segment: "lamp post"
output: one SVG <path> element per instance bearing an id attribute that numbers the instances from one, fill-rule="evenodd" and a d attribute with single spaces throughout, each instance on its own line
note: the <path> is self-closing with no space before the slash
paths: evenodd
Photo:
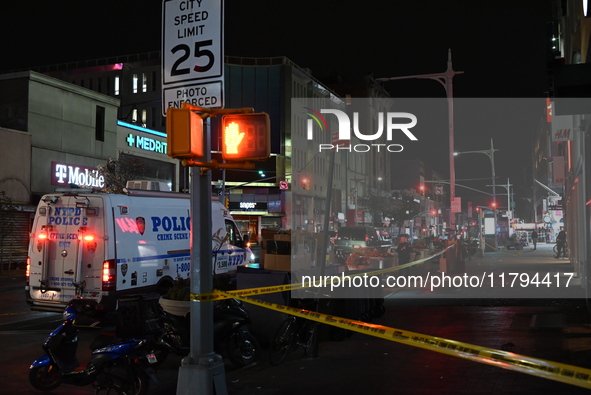
<path id="1" fill-rule="evenodd" d="M 497 221 L 496 214 L 497 216 L 496 197 L 496 180 L 495 182 L 496 177 L 495 173 L 494 156 L 494 152 L 499 150 L 498 149 L 494 149 L 493 140 L 491 137 L 491 145 L 489 150 L 476 150 L 470 151 L 454 152 L 455 156 L 462 154 L 475 153 L 479 153 L 487 155 L 490 159 L 492 172 L 492 193 L 493 203 L 496 205 L 493 207 L 494 213 L 495 249 L 497 248 L 497 236 L 496 225 Z"/>
<path id="2" fill-rule="evenodd" d="M 455 199 L 455 179 L 454 156 L 454 133 L 453 110 L 453 77 L 457 74 L 462 74 L 464 71 L 454 71 L 452 66 L 451 49 L 448 49 L 448 58 L 446 71 L 442 73 L 414 75 L 398 77 L 382 78 L 377 78 L 376 81 L 388 81 L 408 79 L 430 79 L 435 80 L 442 84 L 446 92 L 448 107 L 449 137 L 449 151 L 450 173 L 450 221 L 452 230 L 455 226 L 455 213 L 451 212 L 452 205 Z"/>

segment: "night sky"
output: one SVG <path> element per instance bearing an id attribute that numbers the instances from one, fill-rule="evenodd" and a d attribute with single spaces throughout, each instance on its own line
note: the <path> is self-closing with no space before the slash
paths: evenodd
<path id="1" fill-rule="evenodd" d="M 452 50 L 454 69 L 465 73 L 454 77 L 454 96 L 460 98 L 543 98 L 547 89 L 546 62 L 546 24 L 552 17 L 550 0 L 441 1 L 435 0 L 404 0 L 349 2 L 327 1 L 225 0 L 225 55 L 250 57 L 285 56 L 300 66 L 310 68 L 319 81 L 337 74 L 348 80 L 360 79 L 370 72 L 375 78 L 445 72 L 448 47 Z M 36 0 L 23 2 L 3 2 L 0 11 L 0 30 L 2 34 L 0 71 L 57 63 L 160 50 L 162 1 L 158 0 L 104 0 L 97 2 Z M 484 116 L 477 128 L 461 118 L 467 115 L 458 108 L 456 119 L 455 148 L 459 151 L 489 149 L 491 137 L 500 150 L 495 157 L 498 180 L 505 184 L 508 176 L 520 195 L 528 195 L 530 186 L 524 183 L 525 168 L 530 165 L 531 139 L 538 124 L 537 112 L 532 111 L 531 123 L 509 128 L 503 112 L 496 117 Z M 385 87 L 396 97 L 446 97 L 440 84 L 430 80 L 409 80 L 385 83 Z M 472 155 L 470 166 L 462 163 L 456 164 L 456 178 L 490 177 L 490 161 L 483 155 Z M 425 136 L 425 152 L 434 159 L 433 151 L 442 152 L 441 145 L 427 142 L 437 142 L 440 136 Z M 431 165 L 446 174 L 449 167 L 445 154 Z"/>

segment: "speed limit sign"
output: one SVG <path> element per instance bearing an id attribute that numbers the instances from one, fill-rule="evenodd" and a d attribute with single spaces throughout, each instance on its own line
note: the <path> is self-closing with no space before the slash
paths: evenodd
<path id="1" fill-rule="evenodd" d="M 206 108 L 223 108 L 223 81 L 224 59 L 223 18 L 223 0 L 163 0 L 162 43 L 162 75 L 163 101 L 162 110 L 164 116 L 168 107 L 181 108 L 183 102 Z"/>

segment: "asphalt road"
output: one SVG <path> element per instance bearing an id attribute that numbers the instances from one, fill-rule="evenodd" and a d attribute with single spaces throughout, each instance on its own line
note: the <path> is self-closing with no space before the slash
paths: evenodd
<path id="1" fill-rule="evenodd" d="M 342 341 L 333 341 L 323 331 L 324 335 L 316 359 L 294 352 L 280 366 L 270 366 L 265 347 L 263 356 L 256 364 L 240 369 L 225 368 L 226 388 L 230 395 L 344 394 L 377 393 L 426 394 L 587 394 L 590 390 L 535 375 L 513 371 L 504 365 L 493 366 L 352 332 Z M 589 311 L 582 299 L 531 298 L 527 299 L 504 298 L 502 294 L 493 299 L 448 298 L 449 294 L 462 291 L 446 289 L 439 295 L 424 289 L 388 288 L 385 300 L 385 315 L 373 319 L 371 323 L 513 353 L 591 369 L 591 335 Z M 59 322 L 59 313 L 31 313 L 24 301 L 22 277 L 4 277 L 0 278 L 0 341 L 3 357 L 0 361 L 0 393 L 15 394 L 40 394 L 28 384 L 28 368 L 30 363 L 42 354 L 41 345 L 47 335 Z M 567 260 L 554 260 L 548 244 L 533 251 L 492 253 L 466 262 L 466 272 L 476 276 L 491 272 L 496 276 L 503 272 L 546 272 L 562 274 L 570 269 Z M 150 394 L 176 394 L 180 357 L 172 355 L 166 360 L 158 371 L 159 383 L 151 383 Z M 273 333 L 282 316 L 267 310 L 263 315 L 255 313 L 252 328 L 264 345 L 268 340 L 266 333 Z M 80 335 L 79 359 L 83 363 L 90 342 L 97 330 L 86 330 Z M 95 394 L 91 387 L 74 387 L 63 385 L 52 394 Z M 183 389 L 188 395 L 192 389 Z"/>

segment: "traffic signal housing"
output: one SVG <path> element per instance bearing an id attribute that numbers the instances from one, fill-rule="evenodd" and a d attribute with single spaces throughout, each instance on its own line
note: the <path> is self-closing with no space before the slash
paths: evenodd
<path id="1" fill-rule="evenodd" d="M 231 114 L 222 116 L 222 129 L 221 133 L 222 141 L 222 158 L 227 161 L 237 161 L 260 160 L 267 159 L 270 155 L 270 125 L 268 113 L 248 113 L 246 114 Z"/>
<path id="2" fill-rule="evenodd" d="M 203 119 L 196 113 L 186 108 L 178 108 L 170 107 L 167 109 L 166 120 L 167 142 L 167 153 L 171 158 L 180 159 L 202 158 L 204 155 L 203 130 Z"/>

